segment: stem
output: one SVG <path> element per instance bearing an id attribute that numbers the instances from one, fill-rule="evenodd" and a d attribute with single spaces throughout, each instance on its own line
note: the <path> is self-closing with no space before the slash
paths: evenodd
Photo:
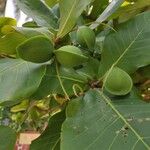
<path id="1" fill-rule="evenodd" d="M 79 97 L 79 93 L 78 95 L 76 88 L 78 88 L 82 94 L 84 93 L 82 88 L 77 84 L 74 84 L 72 88 L 73 88 L 73 93 L 74 91 L 75 96 Z"/>
<path id="2" fill-rule="evenodd" d="M 69 96 L 66 91 L 64 87 L 61 79 L 60 76 L 58 65 L 57 61 L 56 63 L 56 71 L 59 82 L 64 93 L 68 101 L 69 100 L 70 100 Z"/>
<path id="3" fill-rule="evenodd" d="M 111 29 L 112 31 L 117 32 L 113 27 L 108 24 L 104 23 L 101 23 L 94 21 L 92 22 L 90 22 L 83 25 L 86 26 L 93 24 L 91 23 L 99 23 L 97 24 L 105 26 Z M 77 27 L 76 27 L 71 30 L 74 31 L 75 31 L 79 28 Z"/>

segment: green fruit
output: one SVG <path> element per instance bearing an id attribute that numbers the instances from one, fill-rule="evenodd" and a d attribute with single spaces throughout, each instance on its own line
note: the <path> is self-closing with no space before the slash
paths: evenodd
<path id="1" fill-rule="evenodd" d="M 92 31 L 89 27 L 85 26 L 83 26 L 79 28 L 77 32 L 77 40 L 80 45 L 84 47 L 88 47 L 89 49 L 93 49 L 95 45 L 95 41 L 96 37 L 95 39 L 95 34 L 93 30 Z"/>
<path id="2" fill-rule="evenodd" d="M 115 67 L 115 69 L 114 67 L 108 75 L 106 75 L 106 77 L 105 81 L 104 86 L 108 92 L 114 95 L 125 95 L 129 93 L 131 91 L 133 84 L 131 77 L 124 71 L 121 69 L 117 67 Z"/>
<path id="3" fill-rule="evenodd" d="M 43 63 L 51 59 L 53 50 L 54 49 L 53 46 L 52 42 L 47 38 L 43 36 L 35 36 L 37 37 L 33 37 L 20 44 L 17 48 L 17 50 L 19 57 L 27 61 L 33 62 L 36 63 Z"/>
<path id="4" fill-rule="evenodd" d="M 67 45 L 69 46 L 64 46 L 60 48 L 54 52 L 59 63 L 67 67 L 74 67 L 79 65 L 87 61 L 88 59 L 87 57 L 83 55 L 82 51 L 78 48 L 74 46 L 71 46 Z"/>

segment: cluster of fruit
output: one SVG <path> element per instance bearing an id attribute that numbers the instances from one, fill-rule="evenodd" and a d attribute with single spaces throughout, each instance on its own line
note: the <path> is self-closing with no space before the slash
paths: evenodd
<path id="1" fill-rule="evenodd" d="M 51 41 L 47 38 L 43 36 L 37 36 L 32 38 L 31 38 L 20 45 L 18 46 L 17 50 L 19 57 L 27 61 L 30 61 L 36 63 L 43 63 L 51 59 L 52 56 L 55 55 L 56 60 L 62 65 L 65 67 L 74 67 L 82 64 L 88 61 L 88 56 L 85 55 L 79 47 L 68 45 L 64 46 L 54 51 L 54 47 Z M 126 72 L 119 68 L 114 66 L 111 70 L 106 73 L 104 80 L 104 86 L 106 90 L 110 93 L 114 95 L 124 95 L 128 94 L 131 90 L 133 85 L 132 80 L 128 74 Z M 93 49 L 96 40 L 94 31 L 90 29 L 90 28 L 86 26 L 81 26 L 78 30 L 76 35 L 77 41 L 80 45 L 80 46 L 85 47 L 89 49 Z"/>
<path id="2" fill-rule="evenodd" d="M 52 42 L 47 38 L 43 36 L 38 36 L 31 38 L 18 46 L 17 50 L 19 57 L 27 61 L 30 61 L 36 63 L 43 63 L 51 59 L 52 55 L 55 54 L 57 61 L 62 65 L 66 67 L 74 67 L 83 63 L 87 61 L 88 60 L 88 56 L 87 58 L 78 47 L 73 46 L 69 45 L 65 46 L 62 47 L 57 50 L 54 50 L 54 47 Z M 94 47 L 95 43 L 95 35 L 93 30 L 92 30 L 88 27 L 85 26 L 80 28 L 79 29 L 77 32 L 77 39 L 80 45 L 84 46 L 84 47 L 88 46 L 88 48 L 90 48 Z M 33 48 L 34 46 L 34 50 Z M 42 52 L 41 50 L 42 48 Z"/>

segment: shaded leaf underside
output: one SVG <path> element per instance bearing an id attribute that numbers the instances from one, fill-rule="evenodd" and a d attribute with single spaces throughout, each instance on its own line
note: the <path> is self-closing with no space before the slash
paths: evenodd
<path id="1" fill-rule="evenodd" d="M 40 64 L 36 64 L 24 61 L 20 59 L 1 59 L 0 62 L 0 100 L 1 102 L 10 101 L 14 101 L 23 99 L 28 97 L 35 92 L 37 88 L 38 88 L 43 77 L 45 73 L 45 66 Z"/>
<path id="2" fill-rule="evenodd" d="M 43 26 L 50 28 L 55 28 L 53 29 L 57 28 L 57 21 L 58 21 L 56 16 L 54 14 L 51 9 L 40 0 L 17 0 L 17 3 L 20 9 L 30 17 L 33 18 L 38 25 Z"/>

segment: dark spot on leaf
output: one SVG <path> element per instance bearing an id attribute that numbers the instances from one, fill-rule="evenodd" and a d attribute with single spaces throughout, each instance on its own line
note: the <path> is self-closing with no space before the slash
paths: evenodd
<path id="1" fill-rule="evenodd" d="M 127 126 L 126 125 L 125 130 L 128 130 L 130 128 Z"/>

